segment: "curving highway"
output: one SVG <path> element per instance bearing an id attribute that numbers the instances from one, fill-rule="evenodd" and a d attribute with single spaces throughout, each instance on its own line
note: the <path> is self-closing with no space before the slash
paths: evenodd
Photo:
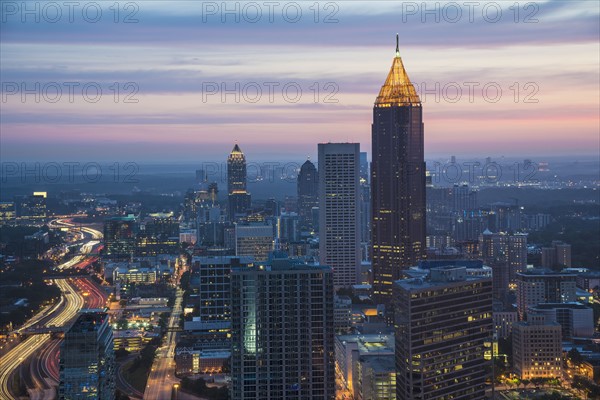
<path id="1" fill-rule="evenodd" d="M 43 347 L 51 338 L 51 334 L 42 334 L 29 337 L 24 340 L 2 357 L 2 363 L 0 366 L 0 398 L 5 399 L 10 399 L 14 398 L 10 390 L 11 376 L 16 369 L 28 358 Z M 56 283 L 63 293 L 65 304 L 56 315 L 49 319 L 47 325 L 63 326 L 75 317 L 84 304 L 84 298 L 75 291 L 70 279 L 56 280 Z"/>

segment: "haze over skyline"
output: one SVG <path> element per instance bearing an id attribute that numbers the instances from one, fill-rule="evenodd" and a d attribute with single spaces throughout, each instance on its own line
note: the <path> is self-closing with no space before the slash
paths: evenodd
<path id="1" fill-rule="evenodd" d="M 59 22 L 50 23 L 44 14 L 36 24 L 32 15 L 23 24 L 20 13 L 2 7 L 0 66 L 2 71 L 1 160 L 117 160 L 159 162 L 224 159 L 236 140 L 252 160 L 297 159 L 316 155 L 317 142 L 361 142 L 361 150 L 370 151 L 372 106 L 394 56 L 395 32 L 400 33 L 400 53 L 412 82 L 417 86 L 423 102 L 426 158 L 450 155 L 536 157 L 597 155 L 599 150 L 599 24 L 600 8 L 597 2 L 537 2 L 538 11 L 521 9 L 518 16 L 509 8 L 513 3 L 490 3 L 502 6 L 502 16 L 495 24 L 482 17 L 482 8 L 475 8 L 473 22 L 469 22 L 469 10 L 463 6 L 461 19 L 451 24 L 452 14 L 443 14 L 438 24 L 434 17 L 393 2 L 357 3 L 349 1 L 319 4 L 318 23 L 310 3 L 301 3 L 302 17 L 293 24 L 276 12 L 272 24 L 265 15 L 256 23 L 247 22 L 248 12 L 239 18 L 189 2 L 136 2 L 138 9 L 120 10 L 118 17 L 102 2 L 102 19 L 92 24 L 76 13 L 70 23 L 66 8 Z M 103 94 L 97 103 L 85 101 L 79 88 L 90 83 L 101 86 Z M 34 95 L 21 93 L 21 85 L 30 90 L 37 84 L 48 89 L 37 103 Z M 79 83 L 71 103 L 65 82 Z M 55 85 L 62 87 L 63 95 L 54 103 Z M 297 102 L 290 101 L 297 86 L 303 90 Z M 111 87 L 116 81 L 120 89 L 117 103 Z M 128 14 L 138 23 L 121 23 Z M 496 103 L 494 93 L 498 86 L 503 92 Z M 123 102 L 128 93 L 138 103 Z M 280 88 L 291 87 L 287 100 Z M 221 85 L 238 93 L 221 93 Z M 269 99 L 269 85 L 274 85 L 273 99 Z M 257 86 L 263 91 L 256 102 Z M 463 94 L 456 102 L 458 87 Z M 481 88 L 490 87 L 486 97 Z M 322 22 L 329 15 L 331 24 Z"/>

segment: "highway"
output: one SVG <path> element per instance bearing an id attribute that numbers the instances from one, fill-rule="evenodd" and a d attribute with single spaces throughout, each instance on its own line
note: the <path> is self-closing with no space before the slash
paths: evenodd
<path id="1" fill-rule="evenodd" d="M 49 342 L 51 338 L 51 334 L 42 334 L 29 337 L 25 339 L 2 357 L 2 363 L 0 366 L 0 399 L 13 399 L 10 389 L 11 375 L 19 366 L 23 362 Z M 64 305 L 53 317 L 48 320 L 47 325 L 63 326 L 73 319 L 84 305 L 84 298 L 76 292 L 74 287 L 70 279 L 56 280 L 56 283 L 63 293 L 64 299 Z"/>
<path id="2" fill-rule="evenodd" d="M 30 397 L 43 400 L 51 391 L 52 386 L 57 384 L 58 378 L 58 360 L 60 340 L 54 340 L 48 332 L 28 337 L 2 356 L 0 367 L 0 399 L 7 400 L 15 398 L 10 391 L 11 377 L 21 364 L 33 355 L 29 368 L 31 374 L 30 381 L 34 382 L 36 387 L 30 391 Z M 60 327 L 68 325 L 82 308 L 103 308 L 106 303 L 107 295 L 92 282 L 85 278 L 71 278 L 69 279 L 58 279 L 54 281 L 62 293 L 60 300 L 56 304 L 45 307 L 12 333 L 17 335 L 30 328 L 55 326 Z M 76 266 L 87 258 L 102 237 L 102 233 L 89 227 L 80 227 L 73 224 L 68 220 L 59 219 L 51 222 L 50 226 L 55 228 L 64 227 L 83 232 L 85 236 L 89 236 L 89 240 L 81 245 L 80 254 L 58 266 L 57 270 L 65 270 Z"/>
<path id="3" fill-rule="evenodd" d="M 161 347 L 157 350 L 155 359 L 148 379 L 146 388 L 143 399 L 146 400 L 164 400 L 171 399 L 172 388 L 175 383 L 179 383 L 179 379 L 175 378 L 175 363 L 174 358 L 177 335 L 176 329 L 179 327 L 180 317 L 182 310 L 182 304 L 183 290 L 178 286 L 173 309 L 168 322 L 168 330 Z"/>

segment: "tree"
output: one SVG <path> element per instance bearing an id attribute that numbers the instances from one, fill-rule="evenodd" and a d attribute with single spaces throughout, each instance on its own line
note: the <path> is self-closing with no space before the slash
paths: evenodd
<path id="1" fill-rule="evenodd" d="M 567 354 L 567 357 L 573 365 L 579 366 L 584 360 L 577 348 L 573 347 Z"/>

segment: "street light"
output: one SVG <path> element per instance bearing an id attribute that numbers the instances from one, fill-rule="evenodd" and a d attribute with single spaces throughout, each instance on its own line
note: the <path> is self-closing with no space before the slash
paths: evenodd
<path id="1" fill-rule="evenodd" d="M 177 384 L 174 384 L 173 386 L 175 390 L 175 400 L 179 399 L 178 398 L 178 392 L 179 384 L 175 383 Z"/>

